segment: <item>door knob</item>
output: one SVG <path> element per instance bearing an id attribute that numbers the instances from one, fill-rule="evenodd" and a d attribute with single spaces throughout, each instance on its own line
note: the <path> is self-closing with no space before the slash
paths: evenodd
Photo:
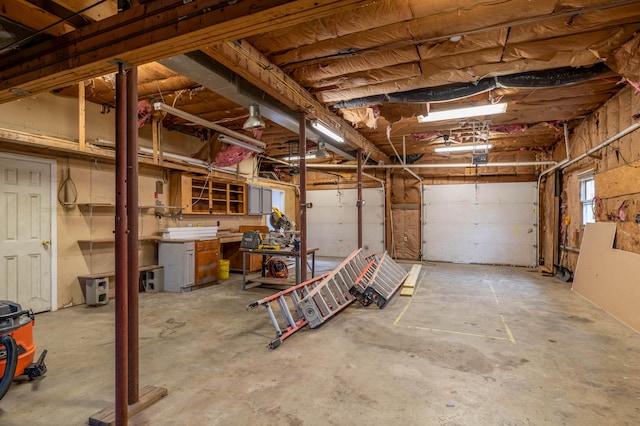
<path id="1" fill-rule="evenodd" d="M 50 241 L 48 240 L 43 240 L 42 243 L 43 247 L 48 248 L 49 244 L 50 246 Z"/>

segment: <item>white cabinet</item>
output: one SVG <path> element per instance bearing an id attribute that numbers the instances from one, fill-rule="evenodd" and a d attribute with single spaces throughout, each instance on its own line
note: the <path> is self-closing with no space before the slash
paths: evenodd
<path id="1" fill-rule="evenodd" d="M 178 241 L 174 242 L 170 241 L 160 241 L 158 247 L 158 263 L 164 267 L 164 291 L 177 292 L 189 291 L 195 284 L 195 241 Z"/>
<path id="2" fill-rule="evenodd" d="M 264 215 L 271 214 L 272 210 L 272 190 L 273 189 L 254 185 L 248 185 L 248 215 Z"/>

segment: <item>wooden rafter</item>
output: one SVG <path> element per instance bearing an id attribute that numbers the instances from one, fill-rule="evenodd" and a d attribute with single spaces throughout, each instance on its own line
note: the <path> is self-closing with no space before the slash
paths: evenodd
<path id="1" fill-rule="evenodd" d="M 55 36 L 60 36 L 67 33 L 72 32 L 75 28 L 67 23 L 63 22 L 57 23 L 62 19 L 32 4 L 25 0 L 0 0 L 0 15 L 35 30 L 42 30 L 46 33 Z"/>
<path id="2" fill-rule="evenodd" d="M 71 11 L 76 12 L 87 8 L 90 6 L 95 5 L 82 13 L 80 15 L 92 21 L 98 21 L 117 14 L 117 0 L 106 0 L 101 3 L 96 4 L 96 0 L 52 0 L 56 3 Z"/>
<path id="3" fill-rule="evenodd" d="M 195 0 L 186 4 L 180 0 L 158 0 L 129 9 L 118 14 L 7 57 L 0 69 L 0 103 L 19 98 L 14 88 L 23 89 L 17 93 L 36 93 L 53 89 L 114 71 L 115 67 L 110 61 L 119 60 L 138 65 L 198 49 L 202 44 L 210 44 L 243 38 L 264 32 L 266 28 L 280 28 L 306 20 L 328 15 L 364 3 L 369 0 L 274 0 L 248 1 L 221 5 L 219 0 Z"/>

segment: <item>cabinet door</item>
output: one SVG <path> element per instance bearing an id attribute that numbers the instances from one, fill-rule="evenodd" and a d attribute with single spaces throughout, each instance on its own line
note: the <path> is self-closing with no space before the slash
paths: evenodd
<path id="1" fill-rule="evenodd" d="M 184 259 L 184 282 L 183 287 L 190 287 L 194 285 L 195 281 L 195 277 L 194 273 L 195 269 L 195 251 L 192 244 L 185 244 Z"/>
<path id="2" fill-rule="evenodd" d="M 262 198 L 261 202 L 262 206 L 262 214 L 266 215 L 271 213 L 272 211 L 272 189 L 270 188 L 262 188 Z"/>
<path id="3" fill-rule="evenodd" d="M 209 283 L 218 281 L 219 263 L 219 257 L 220 245 L 219 240 L 201 240 L 196 242 L 195 276 L 195 284 L 197 285 Z"/>
<path id="4" fill-rule="evenodd" d="M 248 215 L 258 215 L 262 214 L 262 188 L 258 186 L 253 185 L 249 185 L 248 188 L 249 193 L 248 194 Z"/>

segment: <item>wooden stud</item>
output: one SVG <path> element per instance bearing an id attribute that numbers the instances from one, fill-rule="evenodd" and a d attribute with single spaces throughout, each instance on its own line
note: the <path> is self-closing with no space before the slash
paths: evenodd
<path id="1" fill-rule="evenodd" d="M 84 152 L 86 149 L 86 107 L 85 86 L 83 81 L 78 84 L 78 120 L 79 118 L 78 141 L 79 145 L 78 146 L 79 151 Z"/>

